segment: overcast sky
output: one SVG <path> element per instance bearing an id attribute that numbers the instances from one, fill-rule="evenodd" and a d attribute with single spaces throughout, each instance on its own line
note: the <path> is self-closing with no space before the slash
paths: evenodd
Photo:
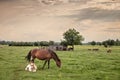
<path id="1" fill-rule="evenodd" d="M 0 40 L 19 41 L 47 41 L 51 40 L 55 41 L 59 41 L 63 40 L 63 33 L 70 28 L 75 28 L 85 39 L 84 43 L 85 42 L 93 41 L 103 41 L 109 39 L 120 39 L 120 0 L 0 0 Z"/>

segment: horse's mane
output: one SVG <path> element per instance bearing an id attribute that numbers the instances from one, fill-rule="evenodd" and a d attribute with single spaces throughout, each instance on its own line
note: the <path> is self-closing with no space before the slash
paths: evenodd
<path id="1" fill-rule="evenodd" d="M 59 57 L 57 55 L 53 50 L 49 49 L 48 50 L 51 54 L 51 55 L 56 57 L 53 57 L 54 60 L 56 60 L 60 61 Z"/>

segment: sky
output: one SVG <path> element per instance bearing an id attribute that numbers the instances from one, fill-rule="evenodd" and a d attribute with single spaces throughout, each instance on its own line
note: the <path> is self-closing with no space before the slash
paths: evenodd
<path id="1" fill-rule="evenodd" d="M 115 39 L 120 39 L 120 0 L 0 0 L 0 40 L 15 41 L 50 41 L 50 40 L 59 42 L 59 41 L 63 40 L 63 33 L 69 29 L 72 28 L 76 29 L 85 39 L 83 42 L 97 41 L 101 41 L 100 42 L 105 40 L 112 39 L 117 40 Z"/>

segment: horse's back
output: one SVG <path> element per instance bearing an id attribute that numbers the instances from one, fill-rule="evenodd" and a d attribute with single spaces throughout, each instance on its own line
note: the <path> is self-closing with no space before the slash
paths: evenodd
<path id="1" fill-rule="evenodd" d="M 50 59 L 52 58 L 51 53 L 46 49 L 33 49 L 32 52 L 33 55 L 37 58 L 41 60 Z"/>

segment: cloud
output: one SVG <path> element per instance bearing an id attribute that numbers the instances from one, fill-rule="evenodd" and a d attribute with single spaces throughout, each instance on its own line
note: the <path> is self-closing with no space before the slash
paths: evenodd
<path id="1" fill-rule="evenodd" d="M 110 32 L 120 32 L 120 27 L 114 28 L 113 26 L 112 28 L 108 28 L 103 31 Z"/>
<path id="2" fill-rule="evenodd" d="M 72 14 L 69 14 L 65 15 L 67 14 L 61 15 L 58 16 L 61 17 L 65 17 L 73 19 L 77 18 L 75 19 L 78 21 L 86 20 L 88 19 L 93 20 L 97 20 L 101 21 L 105 22 L 103 21 L 109 22 L 116 21 L 120 21 L 120 4 L 119 0 L 111 1 L 113 0 L 92 0 L 90 1 L 86 0 L 82 1 L 84 0 L 77 0 L 79 1 L 78 3 L 80 2 L 81 3 L 85 1 L 85 2 L 87 2 L 83 4 L 78 6 L 76 4 L 77 8 L 74 8 L 74 6 L 69 7 L 69 12 Z"/>
<path id="3" fill-rule="evenodd" d="M 120 33 L 120 21 L 116 21 L 118 22 L 105 22 L 100 24 L 102 25 L 98 25 L 104 28 L 100 28 L 102 29 L 100 31 L 109 33 L 113 34 L 112 33 L 116 34 L 115 33 L 119 35 L 120 35 L 119 31 Z M 118 35 L 113 35 L 116 36 Z"/>
<path id="4" fill-rule="evenodd" d="M 0 2 L 9 2 L 14 1 L 16 0 L 0 0 Z"/>
<path id="5" fill-rule="evenodd" d="M 69 3 L 86 3 L 92 0 L 68 0 Z"/>
<path id="6" fill-rule="evenodd" d="M 83 9 L 79 11 L 78 10 L 78 14 L 67 15 L 63 17 L 74 18 L 75 18 L 79 21 L 86 20 L 86 19 L 95 20 L 105 21 L 109 22 L 110 20 L 110 22 L 115 21 L 120 21 L 120 10 L 107 10 L 96 8 L 87 8 Z"/>
<path id="7" fill-rule="evenodd" d="M 118 38 L 119 36 L 117 35 L 120 29 L 119 24 L 120 26 L 120 13 L 119 4 L 117 7 L 112 4 L 114 3 L 102 3 L 99 1 L 109 1 L 107 0 L 43 0 L 45 1 L 52 1 L 48 5 L 41 2 L 42 0 L 0 0 L 0 11 L 1 9 L 0 16 L 0 37 L 1 39 L 10 40 L 23 41 L 50 40 L 60 41 L 60 38 L 61 40 L 63 36 L 62 35 L 64 32 L 70 28 L 74 28 L 78 31 L 85 37 L 86 41 L 97 40 L 101 41 L 100 40 L 111 37 L 113 34 L 114 32 L 114 38 Z M 113 6 L 113 7 L 111 10 L 110 7 Z M 10 33 L 8 34 L 6 36 L 6 33 Z M 105 33 L 109 33 L 110 37 L 109 35 Z M 53 2 L 56 1 L 58 2 Z M 90 3 L 93 2 L 95 3 Z"/>

